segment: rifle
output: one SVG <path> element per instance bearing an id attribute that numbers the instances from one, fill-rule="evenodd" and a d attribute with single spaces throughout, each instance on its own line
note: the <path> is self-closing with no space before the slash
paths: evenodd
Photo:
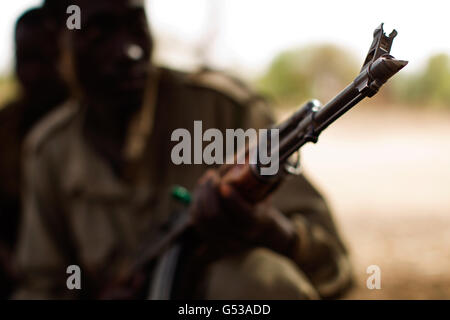
<path id="1" fill-rule="evenodd" d="M 308 142 L 317 143 L 320 134 L 330 125 L 358 103 L 367 97 L 373 97 L 387 81 L 407 65 L 407 61 L 395 59 L 390 53 L 393 41 L 398 32 L 393 30 L 388 37 L 384 32 L 382 24 L 374 30 L 374 38 L 359 75 L 343 90 L 322 107 L 317 100 L 308 102 L 286 120 L 274 128 L 279 130 L 279 143 L 277 147 L 279 155 L 279 173 L 273 176 L 261 176 L 261 164 L 223 165 L 219 170 L 222 181 L 231 185 L 249 202 L 256 203 L 264 200 L 280 185 L 287 175 L 294 174 L 299 174 L 300 164 L 297 156 L 297 161 L 292 161 L 292 156 L 299 152 L 300 148 Z M 149 246 L 135 261 L 131 270 L 137 271 L 142 270 L 163 253 L 194 225 L 189 214 L 183 214 L 176 220 L 171 229 L 163 238 Z M 167 292 L 167 285 L 171 284 L 175 268 L 168 268 L 169 262 L 177 259 L 180 246 L 172 246 L 171 250 L 164 256 L 156 272 L 157 288 L 153 288 L 153 298 L 170 298 L 170 288 Z M 188 204 L 190 201 L 190 194 L 182 188 L 176 188 L 174 196 Z M 161 290 L 166 290 L 164 295 L 157 294 Z M 161 282 L 161 277 L 167 279 Z"/>

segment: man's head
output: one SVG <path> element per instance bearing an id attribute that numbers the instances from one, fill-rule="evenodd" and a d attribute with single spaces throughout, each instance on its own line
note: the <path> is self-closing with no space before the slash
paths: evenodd
<path id="1" fill-rule="evenodd" d="M 24 13 L 17 21 L 15 31 L 16 65 L 16 73 L 19 81 L 23 89 L 25 96 L 33 98 L 35 100 L 52 100 L 52 98 L 66 94 L 66 87 L 60 76 L 58 70 L 59 52 L 58 47 L 55 43 L 56 35 L 56 30 L 51 22 L 51 18 L 41 9 L 31 9 Z"/>
<path id="2" fill-rule="evenodd" d="M 81 30 L 65 30 L 68 38 L 77 82 L 85 96 L 106 101 L 113 101 L 126 107 L 132 104 L 140 104 L 143 94 L 148 75 L 150 58 L 152 50 L 152 42 L 150 36 L 144 8 L 143 1 L 129 0 L 75 0 L 71 2 L 80 7 L 81 13 Z"/>

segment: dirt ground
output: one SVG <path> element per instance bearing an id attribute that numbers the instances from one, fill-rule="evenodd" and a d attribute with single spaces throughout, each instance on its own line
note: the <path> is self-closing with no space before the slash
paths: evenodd
<path id="1" fill-rule="evenodd" d="M 327 198 L 335 214 L 338 226 L 351 251 L 357 287 L 345 298 L 352 299 L 450 299 L 450 112 L 423 110 L 384 106 L 363 105 L 355 108 L 324 132 L 318 144 L 306 146 L 302 153 L 304 167 L 306 174 Z M 367 275 L 366 270 L 371 264 L 381 267 L 381 290 L 369 290 L 366 286 Z"/>

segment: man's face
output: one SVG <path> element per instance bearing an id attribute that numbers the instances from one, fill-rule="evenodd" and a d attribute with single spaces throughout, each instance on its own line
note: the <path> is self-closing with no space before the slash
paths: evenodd
<path id="1" fill-rule="evenodd" d="M 148 74 L 148 68 L 152 47 L 144 9 L 134 1 L 130 0 L 78 0 L 81 11 L 81 30 L 71 30 L 72 36 L 75 64 L 75 69 L 80 85 L 87 95 L 93 95 L 97 97 L 112 98 L 118 101 L 134 99 L 142 96 Z"/>

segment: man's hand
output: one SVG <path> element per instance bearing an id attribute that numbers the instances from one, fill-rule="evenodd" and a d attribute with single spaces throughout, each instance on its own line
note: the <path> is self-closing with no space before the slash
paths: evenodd
<path id="1" fill-rule="evenodd" d="M 221 178 L 216 170 L 208 170 L 200 180 L 195 192 L 193 202 L 190 209 L 193 221 L 197 231 L 208 240 L 223 242 L 223 246 L 230 246 L 236 249 L 236 245 L 245 246 L 251 245 L 258 246 L 264 246 L 283 254 L 290 255 L 292 248 L 296 241 L 296 234 L 293 226 L 290 221 L 267 201 L 255 204 L 246 201 L 231 185 L 221 182 Z"/>

